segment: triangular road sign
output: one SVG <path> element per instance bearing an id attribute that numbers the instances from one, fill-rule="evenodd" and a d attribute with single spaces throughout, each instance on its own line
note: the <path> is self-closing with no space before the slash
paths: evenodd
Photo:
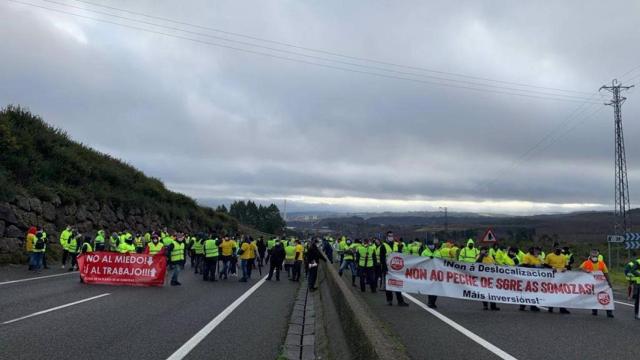
<path id="1" fill-rule="evenodd" d="M 480 241 L 483 243 L 496 242 L 497 240 L 494 233 L 492 228 L 488 228 L 482 237 Z"/>

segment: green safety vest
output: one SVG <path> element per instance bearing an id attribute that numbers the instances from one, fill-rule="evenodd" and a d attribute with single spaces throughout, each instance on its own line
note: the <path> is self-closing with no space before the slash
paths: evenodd
<path id="1" fill-rule="evenodd" d="M 70 238 L 67 244 L 67 251 L 72 254 L 73 254 L 77 253 L 78 247 L 78 243 L 76 238 Z"/>
<path id="2" fill-rule="evenodd" d="M 136 247 L 142 247 L 143 245 L 143 241 L 142 236 L 139 236 L 134 239 L 134 243 Z"/>
<path id="3" fill-rule="evenodd" d="M 45 252 L 46 247 L 46 243 L 44 243 L 45 239 L 44 237 L 43 237 L 39 240 L 43 242 L 43 248 L 41 249 L 36 249 L 36 247 L 35 246 L 39 239 L 38 240 L 37 236 L 34 236 L 33 240 L 32 252 Z"/>
<path id="4" fill-rule="evenodd" d="M 276 240 L 275 239 L 271 239 L 267 241 L 267 249 L 270 250 L 275 246 L 276 242 Z"/>
<path id="5" fill-rule="evenodd" d="M 90 243 L 84 243 L 82 247 L 82 252 L 84 253 L 88 253 L 93 252 L 93 249 Z"/>
<path id="6" fill-rule="evenodd" d="M 479 250 L 476 248 L 469 249 L 466 245 L 465 247 L 460 249 L 458 259 L 459 257 L 459 261 L 464 262 L 472 263 L 476 261 L 479 255 Z"/>
<path id="7" fill-rule="evenodd" d="M 118 247 L 117 251 L 120 253 L 124 253 L 135 252 L 135 246 L 132 244 L 128 244 L 125 242 L 121 242 Z"/>
<path id="8" fill-rule="evenodd" d="M 203 242 L 199 239 L 197 239 L 193 244 L 192 249 L 193 247 L 194 252 L 196 255 L 200 255 L 204 254 Z"/>
<path id="9" fill-rule="evenodd" d="M 409 253 L 412 255 L 420 255 L 420 249 L 422 246 L 422 244 L 418 242 L 413 242 L 409 247 Z"/>
<path id="10" fill-rule="evenodd" d="M 207 258 L 218 257 L 219 253 L 219 249 L 216 240 L 212 239 L 208 239 L 206 240 L 205 240 L 203 245 L 204 253 L 205 257 Z"/>
<path id="11" fill-rule="evenodd" d="M 426 257 L 441 258 L 440 250 L 438 249 L 434 249 L 436 250 L 432 251 L 427 247 L 426 247 L 421 254 L 421 256 Z"/>
<path id="12" fill-rule="evenodd" d="M 373 246 L 366 246 L 362 245 L 357 249 L 359 256 L 359 260 L 358 265 L 361 267 L 373 267 L 374 263 L 373 259 L 375 252 L 375 247 Z"/>
<path id="13" fill-rule="evenodd" d="M 167 236 L 162 237 L 162 242 L 165 247 L 174 242 L 174 241 L 170 236 L 166 235 Z"/>
<path id="14" fill-rule="evenodd" d="M 170 261 L 172 262 L 176 262 L 185 260 L 185 253 L 184 255 L 185 246 L 184 242 L 173 241 L 173 247 L 170 256 Z"/>
<path id="15" fill-rule="evenodd" d="M 348 260 L 353 261 L 354 259 L 353 251 L 357 250 L 358 246 L 360 246 L 356 243 L 353 243 L 346 248 L 344 256 L 344 260 Z"/>
<path id="16" fill-rule="evenodd" d="M 99 232 L 96 236 L 95 239 L 95 243 L 98 244 L 103 244 L 105 243 L 105 239 L 104 234 L 103 234 Z"/>
<path id="17" fill-rule="evenodd" d="M 164 246 L 161 242 L 159 242 L 156 244 L 155 244 L 152 242 L 151 242 L 147 244 L 149 249 L 149 254 L 152 255 L 158 254 Z"/>
<path id="18" fill-rule="evenodd" d="M 72 231 L 66 229 L 61 232 L 59 240 L 60 240 L 60 243 L 64 250 L 68 250 L 68 245 L 70 238 L 72 234 Z"/>
<path id="19" fill-rule="evenodd" d="M 292 245 L 289 245 L 285 247 L 285 260 L 290 261 L 296 260 L 295 259 L 296 251 L 296 247 Z"/>
<path id="20" fill-rule="evenodd" d="M 405 254 L 410 254 L 410 248 L 411 248 L 410 244 L 403 243 L 402 249 L 402 253 Z"/>
<path id="21" fill-rule="evenodd" d="M 633 282 L 637 284 L 640 284 L 640 276 L 636 276 L 632 271 L 633 268 L 637 269 L 634 271 L 640 271 L 640 259 L 636 259 L 635 261 L 632 261 L 628 263 L 625 267 L 625 276 L 628 280 Z"/>

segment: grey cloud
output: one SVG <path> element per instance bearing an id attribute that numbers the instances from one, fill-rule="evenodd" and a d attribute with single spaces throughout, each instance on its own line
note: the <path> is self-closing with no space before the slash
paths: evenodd
<path id="1" fill-rule="evenodd" d="M 23 104 L 83 142 L 121 158 L 168 183 L 173 188 L 200 197 L 350 196 L 386 199 L 516 200 L 558 203 L 610 203 L 612 188 L 613 129 L 611 108 L 605 108 L 588 121 L 577 116 L 525 159 L 518 158 L 554 127 L 564 122 L 579 104 L 461 90 L 357 74 L 240 53 L 5 3 L 0 5 L 0 34 L 7 56 L 0 57 L 0 102 Z M 113 2 L 117 6 L 273 39 L 365 57 L 511 81 L 593 92 L 604 82 L 640 63 L 640 54 L 635 46 L 640 37 L 634 30 L 640 5 L 628 2 L 594 2 L 532 3 L 458 1 L 444 4 L 365 2 L 280 3 L 276 2 L 194 2 L 176 7 L 174 2 Z M 634 140 L 640 133 L 638 92 L 630 92 L 624 110 L 631 189 L 639 185 L 640 147 Z M 84 33 L 86 45 L 55 24 L 67 24 Z M 613 19 L 606 28 L 598 25 L 605 19 Z"/>

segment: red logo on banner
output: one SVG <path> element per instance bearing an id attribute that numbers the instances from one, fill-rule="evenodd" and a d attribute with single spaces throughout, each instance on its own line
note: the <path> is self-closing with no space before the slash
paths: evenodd
<path id="1" fill-rule="evenodd" d="M 403 280 L 393 279 L 388 279 L 388 285 L 401 288 L 402 286 L 403 288 Z"/>
<path id="2" fill-rule="evenodd" d="M 401 270 L 404 266 L 404 262 L 403 258 L 399 257 L 400 256 L 396 256 L 391 259 L 390 264 L 391 269 L 397 271 Z"/>
<path id="3" fill-rule="evenodd" d="M 604 291 L 602 291 L 598 293 L 597 298 L 599 303 L 604 306 L 609 305 L 610 301 L 610 297 L 608 293 Z"/>
<path id="4" fill-rule="evenodd" d="M 153 255 L 129 253 L 124 254 L 109 252 L 94 252 L 81 254 L 77 259 L 80 275 L 84 282 L 89 284 L 93 283 L 117 285 L 150 286 L 163 286 L 165 277 L 167 260 L 165 254 L 159 254 Z"/>

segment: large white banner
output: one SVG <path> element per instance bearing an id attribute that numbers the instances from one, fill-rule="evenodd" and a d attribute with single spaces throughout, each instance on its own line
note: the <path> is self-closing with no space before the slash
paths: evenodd
<path id="1" fill-rule="evenodd" d="M 615 309 L 612 291 L 604 275 L 600 272 L 587 273 L 580 271 L 555 272 L 551 269 L 497 266 L 492 264 L 465 263 L 394 253 L 387 257 L 388 273 L 386 277 L 386 289 L 392 291 L 400 291 L 412 293 L 434 295 L 471 300 L 523 305 L 592 309 Z"/>

